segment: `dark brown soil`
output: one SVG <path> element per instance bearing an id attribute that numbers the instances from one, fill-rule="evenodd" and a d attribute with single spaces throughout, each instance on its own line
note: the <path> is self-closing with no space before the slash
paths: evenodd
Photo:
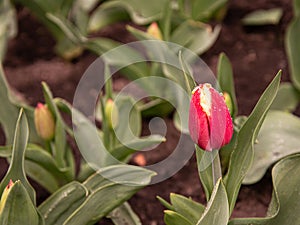
<path id="1" fill-rule="evenodd" d="M 215 72 L 219 53 L 225 52 L 233 64 L 236 88 L 240 114 L 249 114 L 264 89 L 280 68 L 283 70 L 283 81 L 288 80 L 288 69 L 286 57 L 284 50 L 284 32 L 292 16 L 291 1 L 285 0 L 265 0 L 245 1 L 233 0 L 229 2 L 227 15 L 224 21 L 221 34 L 215 45 L 201 57 Z M 19 32 L 17 38 L 9 42 L 8 52 L 4 64 L 4 69 L 9 83 L 27 99 L 30 104 L 34 105 L 39 101 L 43 101 L 42 92 L 40 82 L 45 81 L 49 84 L 55 96 L 62 97 L 71 102 L 77 84 L 85 69 L 92 63 L 96 56 L 86 52 L 74 62 L 66 62 L 55 55 L 53 51 L 54 41 L 49 34 L 29 13 L 27 9 L 19 9 Z M 141 218 L 143 224 L 156 225 L 163 224 L 163 208 L 155 197 L 160 196 L 168 200 L 171 191 L 188 196 L 205 204 L 205 198 L 198 177 L 194 156 L 188 164 L 173 177 L 161 183 L 147 187 L 136 194 L 130 201 L 133 208 Z M 264 216 L 271 197 L 272 187 L 269 172 L 259 183 L 249 186 L 243 186 L 239 195 L 233 217 L 243 217 Z M 284 16 L 278 26 L 249 27 L 243 27 L 240 21 L 243 16 L 249 12 L 258 9 L 267 9 L 280 6 L 284 11 Z M 173 149 L 177 142 L 179 134 L 173 127 L 171 119 L 165 119 L 168 129 L 167 142 L 161 145 L 155 150 L 145 156 L 148 163 L 160 160 L 168 155 Z M 111 37 L 124 42 L 133 40 L 124 27 L 124 22 L 105 29 L 100 34 L 107 37 Z M 4 159 L 0 159 L 0 178 L 4 175 L 7 165 Z M 125 81 L 123 77 L 115 80 L 114 86 L 117 90 Z M 45 198 L 45 192 L 38 189 L 38 195 L 41 199 Z M 0 134 L 0 144 L 4 143 L 4 136 Z M 99 224 L 111 224 L 107 219 Z"/>

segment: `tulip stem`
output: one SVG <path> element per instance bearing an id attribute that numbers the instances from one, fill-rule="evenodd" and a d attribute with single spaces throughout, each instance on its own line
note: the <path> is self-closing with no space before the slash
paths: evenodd
<path id="1" fill-rule="evenodd" d="M 218 151 L 217 154 L 216 155 L 212 154 L 211 153 L 212 159 L 212 166 L 213 182 L 214 186 L 215 186 L 217 182 L 222 176 L 221 166 L 220 159 Z M 217 151 L 219 150 L 215 150 Z"/>

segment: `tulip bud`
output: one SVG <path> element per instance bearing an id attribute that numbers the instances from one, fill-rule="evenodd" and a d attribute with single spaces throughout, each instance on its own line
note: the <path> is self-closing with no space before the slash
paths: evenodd
<path id="1" fill-rule="evenodd" d="M 37 133 L 38 135 L 45 140 L 50 140 L 54 137 L 55 131 L 55 121 L 53 116 L 51 112 L 48 108 L 47 105 L 41 104 L 43 103 L 38 103 L 36 109 L 35 107 L 34 116 L 35 127 L 37 131 Z"/>
<path id="2" fill-rule="evenodd" d="M 233 111 L 232 99 L 231 99 L 230 95 L 226 92 L 223 93 L 223 94 L 225 102 L 228 108 L 231 115 L 232 115 Z"/>
<path id="3" fill-rule="evenodd" d="M 163 39 L 162 36 L 161 32 L 156 22 L 154 22 L 148 27 L 147 32 L 147 33 L 159 40 L 162 40 Z"/>
<path id="4" fill-rule="evenodd" d="M 8 184 L 4 190 L 1 197 L 0 204 L 0 213 L 1 215 L 4 206 L 6 202 L 6 200 L 11 189 L 11 188 L 14 184 L 14 183 L 11 179 Z"/>
<path id="5" fill-rule="evenodd" d="M 190 104 L 189 117 L 189 129 L 192 140 L 201 148 L 207 151 L 211 151 L 215 149 L 219 149 L 223 146 L 229 143 L 232 137 L 233 133 L 233 126 L 231 117 L 228 109 L 224 101 L 224 97 L 209 84 L 205 83 L 206 84 L 201 84 L 193 90 Z"/>
<path id="6" fill-rule="evenodd" d="M 116 127 L 118 123 L 118 111 L 117 107 L 112 99 L 108 99 L 105 106 L 105 114 L 109 130 L 110 129 L 112 129 Z"/>

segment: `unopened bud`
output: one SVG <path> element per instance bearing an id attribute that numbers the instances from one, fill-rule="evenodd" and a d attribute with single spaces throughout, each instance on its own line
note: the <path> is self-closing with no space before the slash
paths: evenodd
<path id="1" fill-rule="evenodd" d="M 35 107 L 34 116 L 35 126 L 37 133 L 42 139 L 46 140 L 50 140 L 54 137 L 55 131 L 55 121 L 53 116 L 51 112 L 48 108 L 48 106 L 41 103 L 38 103 L 36 109 Z"/>
<path id="2" fill-rule="evenodd" d="M 12 186 L 14 185 L 14 183 L 11 179 L 8 184 L 4 190 L 1 197 L 0 204 L 0 214 L 1 214 L 7 199 L 7 198 Z"/>
<path id="3" fill-rule="evenodd" d="M 148 27 L 147 32 L 148 34 L 159 40 L 163 40 L 161 31 L 160 30 L 156 22 L 154 22 Z"/>
<path id="4" fill-rule="evenodd" d="M 117 107 L 112 99 L 108 99 L 105 106 L 105 115 L 107 122 L 109 128 L 112 129 L 116 127 L 118 123 L 118 111 Z"/>
<path id="5" fill-rule="evenodd" d="M 225 101 L 226 104 L 228 108 L 231 115 L 233 114 L 233 108 L 231 96 L 226 92 L 223 93 L 223 94 Z"/>

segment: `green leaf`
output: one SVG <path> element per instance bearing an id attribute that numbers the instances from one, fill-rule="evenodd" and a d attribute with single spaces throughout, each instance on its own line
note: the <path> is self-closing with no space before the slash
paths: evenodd
<path id="1" fill-rule="evenodd" d="M 26 177 L 24 166 L 25 151 L 26 149 L 29 133 L 27 120 L 24 112 L 21 108 L 19 115 L 16 125 L 14 140 L 12 150 L 12 157 L 10 165 L 7 172 L 5 176 L 2 180 L 0 186 L 0 193 L 2 193 L 4 189 L 9 182 L 10 180 L 17 181 L 15 180 L 20 180 L 26 189 L 31 199 L 33 204 L 35 204 L 35 191 L 32 187 L 28 181 Z"/>
<path id="2" fill-rule="evenodd" d="M 210 200 L 207 205 L 207 206 L 200 219 L 197 223 L 197 225 L 212 225 L 210 224 L 219 225 L 227 225 L 227 224 L 229 220 L 229 208 L 227 195 L 225 187 L 221 179 L 219 179 L 215 186 Z"/>
<path id="3" fill-rule="evenodd" d="M 120 165 L 116 166 L 111 166 L 101 170 L 86 181 L 84 185 L 91 191 L 82 205 L 65 221 L 64 225 L 73 225 L 92 224 L 94 223 L 130 198 L 135 193 L 144 186 L 150 183 L 151 177 L 155 174 L 152 172 L 138 167 L 126 165 Z"/>
<path id="4" fill-rule="evenodd" d="M 219 35 L 221 29 L 220 25 L 215 26 L 214 29 L 209 25 L 198 22 L 197 21 L 187 20 L 178 26 L 174 31 L 171 36 L 170 41 L 176 43 L 189 49 L 199 55 L 203 53 L 209 49 L 214 43 Z M 185 54 L 183 51 L 183 58 L 185 58 Z"/>
<path id="5" fill-rule="evenodd" d="M 88 195 L 88 191 L 85 186 L 76 181 L 74 181 L 59 189 L 40 205 L 38 208 L 42 215 L 44 219 L 46 224 L 49 225 L 63 224 L 66 219 L 82 204 Z"/>
<path id="6" fill-rule="evenodd" d="M 264 92 L 260 98 L 252 112 L 246 121 L 241 128 L 238 133 L 237 142 L 236 146 L 231 155 L 228 172 L 226 176 L 224 181 L 228 195 L 229 204 L 231 213 L 234 207 L 239 190 L 242 182 L 248 170 L 252 163 L 254 153 L 253 146 L 261 126 L 263 122 L 267 112 L 273 101 L 277 93 L 279 87 L 281 72 L 279 72 Z"/>
<path id="7" fill-rule="evenodd" d="M 106 217 L 111 219 L 115 225 L 125 225 L 123 224 L 130 225 L 142 225 L 142 224 L 139 218 L 132 209 L 128 202 L 126 202 L 120 206 L 112 211 L 112 212 Z"/>
<path id="8" fill-rule="evenodd" d="M 43 220 L 40 217 L 31 199 L 31 197 L 21 182 L 21 181 L 17 180 L 11 188 L 8 195 L 2 212 L 0 215 L 0 224 L 3 225 L 13 224 L 36 225 L 40 225 L 44 224 Z"/>
<path id="9" fill-rule="evenodd" d="M 192 223 L 190 224 L 196 224 L 198 220 L 199 220 L 205 209 L 205 207 L 201 204 L 194 201 L 190 198 L 187 198 L 181 195 L 171 193 L 170 198 L 171 204 L 172 204 L 174 208 L 173 212 L 174 211 L 186 218 Z"/>
<path id="10" fill-rule="evenodd" d="M 300 168 L 300 154 L 295 154 L 297 155 L 292 155 L 282 160 L 275 165 L 272 171 L 272 174 L 274 190 L 271 202 L 269 206 L 267 217 L 263 218 L 252 218 L 234 219 L 229 222 L 229 225 L 246 225 L 250 224 L 257 225 L 272 225 L 295 224 L 300 224 L 300 219 L 298 213 L 300 209 L 300 197 L 300 191 L 299 186 L 300 178 L 298 175 Z"/>
<path id="11" fill-rule="evenodd" d="M 255 25 L 253 26 L 260 25 L 274 25 L 278 24 L 282 16 L 283 12 L 281 8 L 272 8 L 274 9 L 263 10 L 259 10 L 252 12 L 247 15 L 242 19 L 242 23 L 245 25 Z"/>
<path id="12" fill-rule="evenodd" d="M 125 9 L 120 7 L 106 8 L 103 9 L 103 5 L 100 5 L 91 15 L 89 21 L 88 28 L 89 32 L 95 32 L 106 26 L 107 26 L 119 21 L 129 20 L 130 19 Z"/>
<path id="13" fill-rule="evenodd" d="M 287 29 L 285 39 L 285 46 L 287 54 L 289 65 L 291 75 L 291 79 L 293 84 L 298 91 L 300 91 L 300 59 L 298 56 L 298 54 L 300 50 L 299 35 L 300 37 L 300 17 L 297 17 L 292 20 Z"/>
<path id="14" fill-rule="evenodd" d="M 227 0 L 196 0 L 192 2 L 194 3 L 192 6 L 192 15 L 193 19 L 198 20 L 207 20 L 211 18 L 214 14 L 215 12 L 221 8 L 226 4 Z"/>
<path id="15" fill-rule="evenodd" d="M 293 115 L 285 112 L 277 111 L 270 111 L 267 115 L 259 133 L 257 139 L 256 143 L 254 146 L 254 156 L 253 163 L 247 173 L 243 183 L 247 184 L 251 184 L 256 182 L 260 180 L 263 176 L 268 168 L 274 163 L 282 158 L 294 153 L 300 152 L 300 139 L 299 141 L 300 133 L 300 119 Z"/>
<path id="16" fill-rule="evenodd" d="M 230 96 L 233 108 L 231 114 L 234 118 L 237 115 L 238 111 L 236 96 L 235 91 L 233 75 L 233 72 L 231 64 L 228 58 L 225 54 L 226 53 L 221 53 L 219 57 L 218 66 L 218 70 L 217 68 L 218 73 L 218 77 L 217 75 L 219 85 L 222 92 L 227 92 L 229 95 Z"/>
<path id="17" fill-rule="evenodd" d="M 11 144 L 13 141 L 13 136 L 15 129 L 15 121 L 17 120 L 18 116 L 19 108 L 11 103 L 10 98 L 10 93 L 7 82 L 4 75 L 2 65 L 0 65 L 0 99 L 2 106 L 4 110 L 0 110 L 0 122 L 4 130 L 4 131 L 6 138 L 6 143 Z"/>
<path id="18" fill-rule="evenodd" d="M 294 86 L 293 87 L 291 83 L 285 82 L 287 83 L 282 83 L 279 88 L 277 95 L 272 104 L 270 109 L 275 110 L 280 110 L 284 111 L 291 112 L 295 111 L 297 106 L 298 106 L 300 99 L 300 95 L 299 93 Z"/>
<path id="19" fill-rule="evenodd" d="M 164 220 L 166 224 L 167 225 L 193 225 L 192 223 L 188 221 L 188 219 L 184 217 L 178 213 L 177 213 L 173 211 L 167 210 L 165 210 L 164 213 Z"/>
<path id="20" fill-rule="evenodd" d="M 103 9 L 104 8 L 110 8 L 121 7 L 125 9 L 128 13 L 133 21 L 137 24 L 142 25 L 147 24 L 156 20 L 160 19 L 162 16 L 163 8 L 160 6 L 165 5 L 165 3 L 169 0 L 154 0 L 150 2 L 145 0 L 129 0 L 125 1 L 117 0 L 112 0 L 114 1 L 109 1 L 102 4 Z"/>

